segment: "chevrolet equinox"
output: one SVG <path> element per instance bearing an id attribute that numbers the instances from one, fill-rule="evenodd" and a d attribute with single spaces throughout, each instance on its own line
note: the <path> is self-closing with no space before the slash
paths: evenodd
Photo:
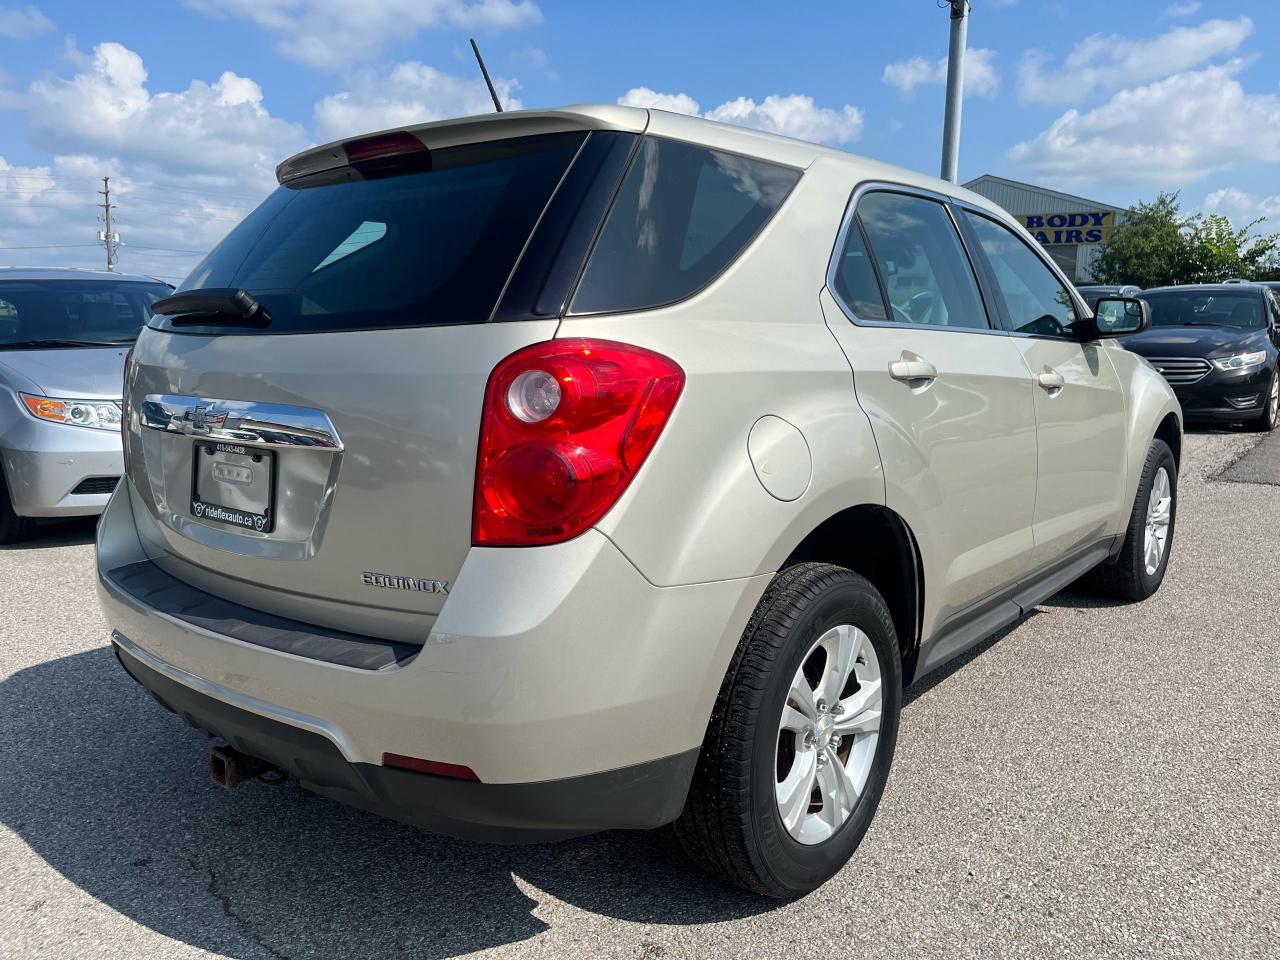
<path id="1" fill-rule="evenodd" d="M 1182 429 L 1179 402 L 1156 370 L 1114 342 L 1150 324 L 1146 304 L 1120 298 L 1097 320 L 1050 259 L 1000 207 L 946 182 L 814 145 L 671 113 L 610 106 L 511 113 L 420 125 L 313 148 L 281 163 L 277 188 L 156 309 L 125 367 L 125 476 L 98 529 L 99 586 L 119 661 L 161 703 L 218 740 L 210 764 L 220 785 L 282 770 L 329 797 L 457 837 L 518 842 L 670 824 L 692 858 L 716 875 L 763 894 L 791 898 L 818 887 L 851 857 L 877 809 L 893 759 L 904 686 L 997 631 L 1079 577 L 1131 601 L 1149 597 L 1162 583 L 1172 546 Z"/>

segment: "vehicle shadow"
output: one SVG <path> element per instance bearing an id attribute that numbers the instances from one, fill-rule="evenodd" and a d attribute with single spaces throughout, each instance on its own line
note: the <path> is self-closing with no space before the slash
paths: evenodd
<path id="1" fill-rule="evenodd" d="M 64 877 L 114 910 L 170 938 L 235 958 L 284 957 L 450 957 L 531 938 L 546 928 L 521 885 L 527 884 L 583 910 L 635 922 L 702 923 L 754 915 L 777 905 L 716 883 L 684 862 L 665 835 L 617 832 L 542 846 L 504 847 L 455 841 L 381 819 L 310 794 L 291 782 L 276 788 L 257 781 L 224 794 L 208 781 L 206 739 L 157 705 L 123 673 L 105 647 L 30 667 L 0 682 L 0 820 Z M 39 904 L 14 904 L 38 911 Z"/>
<path id="2" fill-rule="evenodd" d="M 94 542 L 96 529 L 97 517 L 89 517 L 38 524 L 31 538 L 12 544 L 0 545 L 0 551 L 22 551 L 67 546 L 86 545 Z"/>

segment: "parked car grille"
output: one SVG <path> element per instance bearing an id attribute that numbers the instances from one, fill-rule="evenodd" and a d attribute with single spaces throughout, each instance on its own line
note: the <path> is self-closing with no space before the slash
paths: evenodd
<path id="1" fill-rule="evenodd" d="M 1208 361 L 1198 358 L 1158 358 L 1152 357 L 1147 360 L 1160 372 L 1171 385 L 1189 385 L 1197 382 L 1209 373 L 1212 367 Z"/>
<path id="2" fill-rule="evenodd" d="M 106 477 L 93 477 L 82 480 L 72 491 L 72 495 L 109 494 L 113 492 L 120 477 L 108 476 Z"/>

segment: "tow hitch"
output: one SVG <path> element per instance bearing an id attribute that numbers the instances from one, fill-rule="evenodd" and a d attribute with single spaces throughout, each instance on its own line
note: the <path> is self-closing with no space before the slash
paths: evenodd
<path id="1" fill-rule="evenodd" d="M 243 753 L 230 746 L 224 745 L 212 748 L 210 752 L 210 774 L 213 782 L 221 788 L 229 790 L 248 780 L 260 778 L 269 783 L 281 783 L 287 776 L 284 771 L 274 765 L 255 757 Z"/>

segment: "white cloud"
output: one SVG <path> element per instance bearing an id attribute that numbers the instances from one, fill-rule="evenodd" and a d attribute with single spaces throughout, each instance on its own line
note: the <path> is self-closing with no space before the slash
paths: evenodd
<path id="1" fill-rule="evenodd" d="M 1097 90 L 1109 91 L 1144 83 L 1191 69 L 1214 57 L 1233 51 L 1254 32 L 1251 18 L 1241 17 L 1235 20 L 1210 20 L 1193 27 L 1176 27 L 1153 39 L 1135 40 L 1115 35 L 1095 34 L 1077 43 L 1058 67 L 1045 67 L 1050 55 L 1038 50 L 1026 51 L 1019 68 L 1019 97 L 1026 102 L 1063 105 L 1082 102 Z"/>
<path id="2" fill-rule="evenodd" d="M 647 87 L 638 87 L 630 90 L 617 100 L 620 105 L 648 107 L 704 117 L 712 120 L 740 125 L 810 141 L 844 143 L 855 140 L 860 136 L 864 121 L 864 114 L 859 108 L 847 104 L 838 109 L 817 106 L 812 97 L 805 95 L 770 95 L 758 103 L 752 98 L 740 97 L 703 112 L 698 102 L 685 93 L 668 94 L 655 91 Z"/>
<path id="3" fill-rule="evenodd" d="M 1116 93 L 1108 102 L 1090 111 L 1068 110 L 1035 139 L 1018 144 L 1009 151 L 1010 159 L 1027 169 L 1063 184 L 1110 183 L 1146 183 L 1178 186 L 1243 163 L 1273 163 L 1280 154 L 1280 95 L 1246 93 L 1236 77 L 1245 67 L 1244 61 L 1236 60 L 1227 64 L 1178 74 L 1161 81 Z"/>
<path id="4" fill-rule="evenodd" d="M 889 64 L 885 67 L 882 78 L 884 82 L 898 89 L 904 99 L 912 99 L 918 87 L 928 85 L 942 85 L 946 83 L 949 58 L 945 57 L 933 61 L 917 56 L 905 60 Z M 997 91 L 999 84 L 999 75 L 994 65 L 995 51 L 981 48 L 971 48 L 966 52 L 964 82 L 966 96 L 991 96 Z"/>
<path id="5" fill-rule="evenodd" d="M 1201 210 L 1206 213 L 1218 213 L 1228 216 L 1236 226 L 1240 227 L 1261 217 L 1267 218 L 1267 222 L 1261 225 L 1261 229 L 1266 232 L 1276 229 L 1276 221 L 1280 220 L 1280 193 L 1262 197 L 1233 187 L 1228 187 L 1213 191 L 1206 196 L 1201 206 Z"/>
<path id="6" fill-rule="evenodd" d="M 700 104 L 685 93 L 669 94 L 658 93 L 645 85 L 630 90 L 616 101 L 621 105 L 651 108 L 695 116 L 700 115 Z"/>
<path id="7" fill-rule="evenodd" d="M 1174 3 L 1164 9 L 1165 15 L 1173 17 L 1187 17 L 1192 16 L 1200 10 L 1201 6 L 1200 0 L 1185 0 L 1185 2 L 1180 2 Z"/>
<path id="8" fill-rule="evenodd" d="M 304 128 L 271 115 L 264 104 L 262 91 L 254 80 L 226 71 L 212 83 L 195 79 L 182 91 L 151 91 L 142 58 L 118 43 L 103 43 L 87 55 L 71 48 L 68 58 L 76 72 L 70 78 L 48 77 L 33 82 L 25 93 L 11 97 L 5 106 L 25 111 L 31 144 L 53 155 L 52 163 L 22 168 L 0 165 L 0 185 L 7 215 L 0 222 L 0 247 L 75 246 L 45 250 L 0 250 L 3 262 L 39 262 L 94 266 L 102 263 L 101 248 L 94 248 L 102 176 L 110 174 L 117 229 L 122 234 L 121 269 L 180 277 L 275 185 L 274 167 L 280 159 L 310 144 Z"/>
<path id="9" fill-rule="evenodd" d="M 25 40 L 52 31 L 56 25 L 37 7 L 29 5 L 19 8 L 0 8 L 0 36 L 18 40 Z"/>
<path id="10" fill-rule="evenodd" d="M 349 90 L 327 96 L 316 104 L 314 112 L 317 137 L 325 141 L 386 128 L 493 111 L 491 98 L 482 80 L 465 78 L 445 73 L 419 61 L 396 64 L 386 75 L 369 73 L 358 77 Z M 523 105 L 513 94 L 519 85 L 513 80 L 494 77 L 494 84 L 505 109 L 519 109 Z"/>
<path id="11" fill-rule="evenodd" d="M 28 116 L 30 139 L 34 145 L 54 153 L 81 153 L 123 161 L 138 175 L 163 171 L 168 175 L 194 177 L 208 186 L 250 183 L 259 188 L 274 181 L 274 167 L 279 158 L 305 146 L 309 140 L 300 126 L 272 116 L 263 104 L 262 91 L 256 82 L 227 70 L 213 84 L 194 79 L 185 91 L 152 93 L 147 86 L 147 72 L 140 55 L 118 43 L 99 43 L 72 78 L 43 78 L 32 83 L 22 101 Z"/>
<path id="12" fill-rule="evenodd" d="M 424 29 L 445 26 L 476 30 L 515 29 L 541 21 L 541 11 L 533 0 L 185 0 L 186 5 L 209 15 L 244 19 L 279 36 L 277 50 L 291 59 L 315 68 L 337 68 L 377 56 L 383 49 L 394 42 L 408 40 Z"/>

